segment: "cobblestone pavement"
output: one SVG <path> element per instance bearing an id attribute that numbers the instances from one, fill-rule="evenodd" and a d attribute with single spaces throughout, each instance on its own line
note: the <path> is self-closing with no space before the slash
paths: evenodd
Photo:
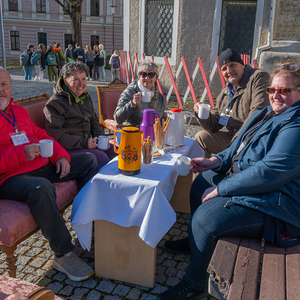
<path id="1" fill-rule="evenodd" d="M 190 214 L 177 213 L 177 220 L 169 231 L 163 238 L 157 247 L 156 274 L 155 285 L 153 289 L 95 276 L 84 282 L 75 282 L 68 279 L 66 275 L 55 270 L 52 265 L 53 258 L 53 254 L 46 239 L 42 236 L 40 231 L 33 235 L 18 246 L 16 252 L 18 254 L 17 267 L 17 278 L 32 282 L 52 290 L 63 299 L 86 300 L 98 299 L 101 300 L 113 300 L 126 299 L 135 300 L 139 299 L 144 300 L 153 300 L 158 299 L 159 294 L 178 283 L 183 277 L 188 266 L 190 256 L 183 254 L 172 254 L 167 252 L 163 249 L 163 245 L 166 240 L 178 239 L 186 237 Z M 13 81 L 13 98 L 17 99 L 34 95 L 46 92 L 51 96 L 53 83 L 49 82 L 46 75 L 42 82 L 25 82 L 23 79 L 23 74 L 21 70 L 9 70 Z M 90 252 L 83 251 L 78 242 L 75 231 L 71 227 L 70 221 L 71 207 L 64 213 L 64 218 L 73 238 L 73 241 L 76 246 L 76 253 L 94 269 L 94 242 Z M 97 96 L 95 88 L 96 85 L 105 85 L 107 82 L 90 81 L 87 88 L 94 100 L 95 108 L 98 112 Z M 4 261 L 6 257 L 0 250 L 0 275 L 8 275 Z M 186 134 L 192 137 L 199 130 L 199 126 L 192 125 L 188 130 Z M 107 70 L 106 78 L 110 78 L 110 71 Z M 201 299 L 214 299 L 209 296 Z"/>

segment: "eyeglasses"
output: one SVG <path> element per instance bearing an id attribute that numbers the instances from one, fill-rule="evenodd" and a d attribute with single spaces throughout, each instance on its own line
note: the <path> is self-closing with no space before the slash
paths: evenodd
<path id="1" fill-rule="evenodd" d="M 0 84 L 2 89 L 4 90 L 8 90 L 10 88 L 11 84 L 7 82 L 1 82 Z"/>
<path id="2" fill-rule="evenodd" d="M 154 78 L 156 75 L 156 73 L 152 72 L 148 73 L 144 72 L 141 72 L 140 75 L 142 78 L 146 78 L 146 77 L 150 78 Z"/>
<path id="3" fill-rule="evenodd" d="M 290 94 L 291 92 L 295 91 L 300 90 L 300 87 L 292 88 L 281 88 L 277 89 L 273 87 L 267 87 L 266 90 L 267 93 L 270 94 L 275 94 L 276 90 L 280 95 L 284 95 L 286 96 Z"/>
<path id="4" fill-rule="evenodd" d="M 281 64 L 276 68 L 279 70 L 283 69 L 293 71 L 298 71 L 300 69 L 300 65 L 296 64 L 289 64 L 283 63 L 285 64 Z"/>

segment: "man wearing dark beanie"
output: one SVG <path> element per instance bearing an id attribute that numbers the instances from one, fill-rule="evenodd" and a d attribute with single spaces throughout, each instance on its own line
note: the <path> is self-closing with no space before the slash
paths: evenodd
<path id="1" fill-rule="evenodd" d="M 206 158 L 210 158 L 211 154 L 215 154 L 224 150 L 230 142 L 234 140 L 241 130 L 242 126 L 255 111 L 269 105 L 268 96 L 266 92 L 266 88 L 269 82 L 269 74 L 262 70 L 253 68 L 249 65 L 245 65 L 239 53 L 235 50 L 228 48 L 219 55 L 218 59 L 222 74 L 227 83 L 226 87 L 223 89 L 217 98 L 215 107 L 211 109 L 208 119 L 198 119 L 198 107 L 197 103 L 194 107 L 198 121 L 203 128 L 203 130 L 197 133 L 195 138 L 204 151 Z M 225 127 L 227 131 L 219 130 Z"/>

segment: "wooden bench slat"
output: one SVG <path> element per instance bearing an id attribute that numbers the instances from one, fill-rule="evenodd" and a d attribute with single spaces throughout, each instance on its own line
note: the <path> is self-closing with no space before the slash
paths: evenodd
<path id="1" fill-rule="evenodd" d="M 242 238 L 238 253 L 232 281 L 227 299 L 228 300 L 234 300 L 238 299 L 249 300 L 256 300 L 257 290 L 257 286 L 259 270 L 260 257 L 261 247 L 261 240 L 257 239 L 246 238 Z M 241 295 L 241 297 L 237 297 L 237 295 Z"/>
<path id="2" fill-rule="evenodd" d="M 299 283 L 300 277 L 300 246 L 294 246 L 296 247 L 291 247 L 286 249 L 286 282 L 287 280 L 286 288 L 287 300 L 291 300 L 298 299 L 300 298 L 300 287 Z"/>
<path id="3" fill-rule="evenodd" d="M 216 283 L 218 284 L 220 292 L 228 296 L 230 284 L 233 272 L 236 259 L 236 255 L 239 247 L 240 241 L 240 237 L 225 237 L 220 239 L 219 239 L 213 255 L 210 261 L 207 271 L 209 273 L 214 277 Z"/>
<path id="4" fill-rule="evenodd" d="M 265 243 L 265 248 L 263 260 L 262 273 L 260 292 L 260 299 L 268 299 L 285 300 L 285 287 L 286 283 L 285 282 L 285 249 L 276 247 L 269 243 Z"/>

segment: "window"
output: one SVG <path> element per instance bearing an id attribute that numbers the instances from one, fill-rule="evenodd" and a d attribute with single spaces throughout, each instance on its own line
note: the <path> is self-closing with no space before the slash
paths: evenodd
<path id="1" fill-rule="evenodd" d="M 42 32 L 38 32 L 37 35 L 38 44 L 42 44 L 41 43 L 45 45 L 46 48 L 47 46 L 47 33 Z"/>
<path id="2" fill-rule="evenodd" d="M 145 8 L 145 22 L 144 45 L 144 50 L 145 54 L 150 56 L 152 55 L 160 57 L 166 56 L 171 57 L 172 53 L 172 46 L 173 26 L 174 4 L 174 0 L 147 0 Z"/>
<path id="3" fill-rule="evenodd" d="M 220 53 L 228 48 L 236 49 L 239 53 L 244 54 L 250 54 L 250 56 L 252 52 L 253 40 L 254 36 L 255 22 L 257 2 L 256 0 L 240 1 L 234 1 L 224 0 L 222 6 L 221 19 L 220 32 L 219 45 L 218 49 L 219 53 Z"/>
<path id="4" fill-rule="evenodd" d="M 19 31 L 10 31 L 10 38 L 11 50 L 20 50 L 20 42 Z"/>
<path id="5" fill-rule="evenodd" d="M 94 45 L 99 45 L 100 44 L 99 35 L 91 35 L 91 47 L 93 50 Z"/>
<path id="6" fill-rule="evenodd" d="M 46 13 L 46 0 L 36 0 L 36 9 L 37 13 Z"/>
<path id="7" fill-rule="evenodd" d="M 91 0 L 91 10 L 90 15 L 93 16 L 99 16 L 99 0 Z"/>
<path id="8" fill-rule="evenodd" d="M 74 50 L 74 42 L 72 38 L 72 34 L 64 34 L 64 44 L 66 49 L 70 43 L 73 47 Z"/>
<path id="9" fill-rule="evenodd" d="M 9 5 L 9 11 L 18 11 L 18 0 L 10 0 L 8 1 Z"/>

